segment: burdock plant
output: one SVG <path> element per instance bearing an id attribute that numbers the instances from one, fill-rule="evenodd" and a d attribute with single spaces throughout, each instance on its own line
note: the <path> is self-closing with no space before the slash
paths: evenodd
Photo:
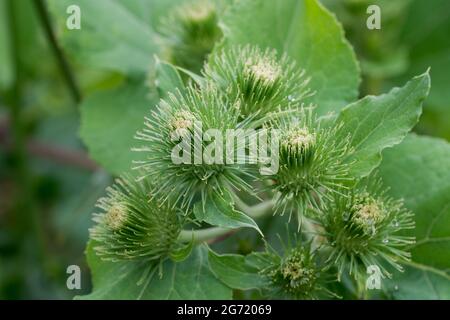
<path id="1" fill-rule="evenodd" d="M 417 290 L 391 291 L 398 281 L 406 288 L 415 284 L 410 279 L 423 272 L 440 279 L 448 279 L 446 259 L 435 260 L 427 267 L 428 247 L 446 239 L 445 227 L 447 168 L 435 173 L 432 168 L 443 164 L 446 153 L 427 154 L 428 144 L 413 135 L 398 146 L 418 120 L 429 86 L 429 73 L 415 77 L 404 85 L 380 96 L 370 96 L 357 100 L 358 68 L 351 50 L 334 18 L 315 0 L 247 0 L 225 5 L 219 1 L 187 1 L 165 12 L 163 47 L 148 53 L 160 55 L 154 67 L 144 63 L 141 69 L 152 71 L 148 77 L 152 95 L 146 97 L 135 73 L 129 73 L 129 91 L 108 93 L 107 113 L 97 112 L 95 99 L 89 97 L 82 109 L 84 113 L 82 133 L 95 159 L 134 178 L 120 178 L 97 204 L 101 211 L 95 214 L 88 255 L 94 278 L 93 297 L 201 299 L 258 298 L 308 299 L 346 297 L 355 298 L 406 295 Z M 93 113 L 118 122 L 105 126 L 107 132 L 88 131 L 99 126 L 90 122 Z M 382 293 L 370 291 L 366 284 L 370 270 L 378 270 Z M 147 278 L 146 285 L 137 287 L 141 274 L 160 265 L 160 278 Z M 292 245 L 279 247 L 272 241 L 278 236 L 282 239 L 296 239 Z"/>

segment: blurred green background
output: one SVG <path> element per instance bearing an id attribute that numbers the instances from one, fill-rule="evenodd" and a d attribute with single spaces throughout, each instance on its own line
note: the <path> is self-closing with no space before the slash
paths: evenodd
<path id="1" fill-rule="evenodd" d="M 55 18 L 50 15 L 43 0 L 0 0 L 0 299 L 67 299 L 90 291 L 89 271 L 85 264 L 84 251 L 95 202 L 112 178 L 90 159 L 78 136 L 79 124 L 78 104 L 86 95 L 99 89 L 113 86 L 122 77 L 118 74 L 88 70 L 68 58 L 60 48 L 51 27 Z M 335 13 L 344 26 L 347 37 L 354 47 L 361 65 L 363 80 L 360 90 L 362 95 L 379 94 L 419 73 L 431 66 L 432 89 L 416 132 L 450 140 L 450 0 L 323 0 L 324 5 Z M 66 286 L 66 267 L 74 264 L 80 266 L 82 274 L 82 290 L 68 290 Z M 367 6 L 377 4 L 381 10 L 381 30 L 367 30 Z"/>

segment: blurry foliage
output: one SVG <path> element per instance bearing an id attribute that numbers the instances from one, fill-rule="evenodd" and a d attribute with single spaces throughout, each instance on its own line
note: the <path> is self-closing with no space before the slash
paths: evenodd
<path id="1" fill-rule="evenodd" d="M 446 0 L 433 0 L 429 1 L 417 0 L 321 0 L 325 5 L 336 14 L 344 27 L 347 39 L 351 42 L 361 63 L 363 78 L 361 89 L 361 96 L 368 94 L 380 94 L 390 87 L 400 85 L 413 76 L 431 66 L 432 89 L 425 103 L 424 113 L 419 124 L 415 130 L 423 134 L 442 137 L 450 141 L 450 92 L 449 88 L 450 78 L 450 38 L 448 33 L 450 29 L 450 2 Z M 369 30 L 366 26 L 366 21 L 369 16 L 366 12 L 368 5 L 378 5 L 381 10 L 381 30 Z"/>
<path id="2" fill-rule="evenodd" d="M 82 268 L 82 292 L 88 291 L 90 286 L 84 255 L 85 243 L 87 239 L 91 208 L 97 197 L 102 194 L 105 186 L 111 182 L 107 174 L 77 165 L 79 157 L 82 163 L 89 163 L 78 137 L 79 117 L 76 106 L 66 88 L 63 77 L 46 38 L 34 6 L 34 1 L 28 0 L 11 1 L 1 0 L 0 5 L 0 112 L 0 299 L 61 298 L 70 298 L 77 293 L 66 289 L 67 265 L 76 264 Z M 85 89 L 99 88 L 99 74 L 76 69 L 77 75 Z"/>

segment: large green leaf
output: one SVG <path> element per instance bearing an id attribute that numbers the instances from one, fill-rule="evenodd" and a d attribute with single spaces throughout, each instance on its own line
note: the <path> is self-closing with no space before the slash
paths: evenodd
<path id="1" fill-rule="evenodd" d="M 121 4 L 126 7 L 137 16 L 142 20 L 148 23 L 152 26 L 154 30 L 158 30 L 161 24 L 161 20 L 168 16 L 175 6 L 186 1 L 187 0 L 121 0 Z"/>
<path id="2" fill-rule="evenodd" d="M 99 91 L 86 98 L 80 106 L 81 112 L 81 124 L 80 135 L 89 148 L 90 155 L 110 172 L 115 174 L 119 174 L 129 170 L 132 165 L 132 160 L 138 160 L 140 154 L 136 152 L 132 152 L 131 149 L 135 144 L 134 136 L 137 130 L 141 129 L 143 125 L 144 117 L 158 101 L 158 95 L 155 93 L 150 93 L 148 88 L 143 83 L 143 81 L 129 82 L 122 86 L 111 90 Z"/>
<path id="3" fill-rule="evenodd" d="M 210 250 L 209 253 L 209 261 L 211 269 L 216 276 L 229 287 L 242 290 L 259 289 L 270 286 L 271 282 L 270 278 L 260 273 L 261 270 L 267 267 L 266 258 L 264 253 L 252 253 L 248 256 L 244 256 L 235 254 L 228 254 L 220 255 Z"/>
<path id="4" fill-rule="evenodd" d="M 344 108 L 341 112 L 338 118 L 338 122 L 343 122 L 343 135 L 351 134 L 351 143 L 355 150 L 349 161 L 356 161 L 351 167 L 353 176 L 362 177 L 367 175 L 380 164 L 382 150 L 400 143 L 405 136 L 414 126 L 418 122 L 422 109 L 422 103 L 429 91 L 430 85 L 430 79 L 428 73 L 422 75 L 414 78 L 401 88 L 394 88 L 389 93 L 378 96 L 368 96 Z"/>
<path id="5" fill-rule="evenodd" d="M 94 244 L 92 242 L 88 244 L 87 253 L 88 263 L 91 269 L 93 282 L 93 292 L 89 295 L 78 297 L 82 299 L 156 299 L 160 300 L 171 299 L 187 300 L 188 299 L 231 299 L 231 290 L 216 279 L 209 269 L 208 262 L 208 251 L 206 247 L 200 246 L 194 249 L 189 258 L 179 263 L 175 263 L 171 261 L 166 261 L 163 266 L 163 276 L 161 279 L 157 273 L 148 283 L 136 284 L 141 280 L 145 270 L 145 264 L 136 262 L 107 262 L 100 259 L 96 256 L 93 248 Z"/>
<path id="6" fill-rule="evenodd" d="M 175 92 L 176 89 L 183 91 L 184 87 L 185 87 L 183 83 L 182 79 L 177 69 L 171 64 L 167 62 L 163 61 L 156 57 L 155 58 L 155 79 L 154 83 L 157 89 L 158 93 L 161 98 L 167 97 L 169 92 Z"/>
<path id="7" fill-rule="evenodd" d="M 125 73 L 144 73 L 148 71 L 152 61 L 152 55 L 159 52 L 158 38 L 147 22 L 142 20 L 142 16 L 137 15 L 131 8 L 138 6 L 142 2 L 138 0 L 128 0 L 125 6 L 124 1 L 112 0 L 49 0 L 49 7 L 57 24 L 57 32 L 61 42 L 66 50 L 83 65 L 95 68 L 104 68 Z M 66 21 L 69 16 L 66 11 L 70 5 L 78 5 L 81 12 L 81 30 L 69 30 L 66 26 Z"/>
<path id="8" fill-rule="evenodd" d="M 158 102 L 160 98 L 164 98 L 168 92 L 173 92 L 177 89 L 183 90 L 184 85 L 178 72 L 174 66 L 155 57 L 155 67 L 147 82 L 150 86 L 146 87 L 143 80 L 130 81 L 124 85 L 112 90 L 98 92 L 86 98 L 81 107 L 82 120 L 81 125 L 81 136 L 89 148 L 91 156 L 112 173 L 119 174 L 130 169 L 134 160 L 138 160 L 142 155 L 136 152 L 132 152 L 131 148 L 135 146 L 134 134 L 143 127 L 144 117 Z"/>
<path id="9" fill-rule="evenodd" d="M 194 209 L 194 213 L 197 219 L 212 225 L 220 227 L 233 229 L 246 227 L 253 228 L 263 235 L 256 222 L 249 216 L 242 212 L 235 209 L 232 197 L 226 192 L 220 197 L 217 193 L 210 193 L 204 204 L 202 201 L 195 204 Z"/>
<path id="10" fill-rule="evenodd" d="M 410 6 L 401 40 L 409 47 L 409 54 L 410 64 L 407 76 L 431 66 L 431 75 L 433 79 L 433 84 L 427 104 L 431 107 L 437 110 L 445 111 L 450 108 L 450 90 L 448 90 L 448 84 L 450 80 L 450 40 L 448 30 L 450 30 L 450 2 L 446 0 L 435 0 L 431 1 L 413 0 Z"/>
<path id="11" fill-rule="evenodd" d="M 311 100 L 318 104 L 318 112 L 323 113 L 333 110 L 337 110 L 357 98 L 359 81 L 359 69 L 352 49 L 344 37 L 343 30 L 335 18 L 316 0 L 279 0 L 275 1 L 259 0 L 239 0 L 224 14 L 221 23 L 225 39 L 225 45 L 242 44 L 253 44 L 277 49 L 280 54 L 286 53 L 296 60 L 300 67 L 305 69 L 311 78 L 310 88 L 317 92 Z"/>
<path id="12" fill-rule="evenodd" d="M 401 144 L 383 153 L 383 162 L 379 169 L 384 181 L 390 188 L 390 193 L 397 198 L 404 198 L 406 206 L 415 213 L 416 229 L 408 233 L 415 236 L 417 242 L 411 247 L 412 255 L 412 262 L 406 264 L 406 269 L 404 273 L 395 273 L 392 281 L 387 284 L 394 297 L 402 299 L 450 299 L 450 144 L 438 139 L 411 135 Z"/>

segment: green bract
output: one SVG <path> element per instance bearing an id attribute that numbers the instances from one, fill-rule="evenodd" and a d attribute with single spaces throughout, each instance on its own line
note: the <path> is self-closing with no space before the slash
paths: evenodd
<path id="1" fill-rule="evenodd" d="M 135 182 L 130 178 L 122 178 L 117 180 L 115 185 L 107 189 L 107 196 L 102 198 L 98 202 L 97 207 L 101 209 L 101 213 L 94 214 L 94 220 L 96 224 L 90 231 L 90 236 L 97 243 L 93 250 L 103 259 L 114 261 L 125 260 L 142 260 L 159 262 L 167 258 L 176 247 L 176 242 L 181 229 L 180 219 L 177 210 L 156 200 L 152 195 L 154 188 L 148 181 Z"/>

